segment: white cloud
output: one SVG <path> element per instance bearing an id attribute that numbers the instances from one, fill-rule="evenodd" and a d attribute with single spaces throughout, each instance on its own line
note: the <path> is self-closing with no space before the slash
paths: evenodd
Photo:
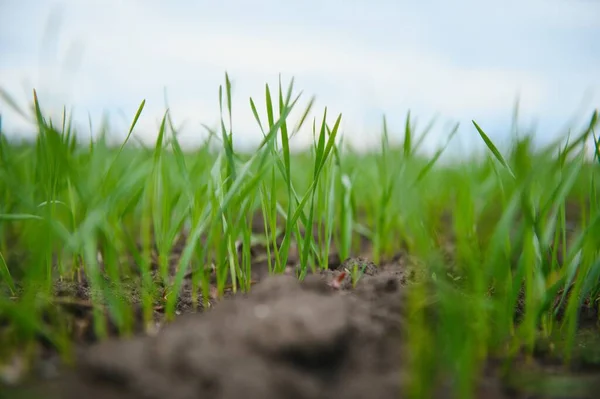
<path id="1" fill-rule="evenodd" d="M 75 106 L 77 119 L 86 127 L 88 111 L 98 126 L 102 113 L 109 110 L 115 127 L 123 135 L 142 98 L 148 101 L 137 132 L 151 139 L 164 112 L 163 89 L 167 88 L 172 112 L 177 121 L 188 120 L 184 134 L 190 138 L 202 132 L 201 122 L 211 125 L 218 119 L 217 90 L 226 69 L 234 81 L 234 128 L 242 142 L 255 141 L 261 136 L 247 101 L 253 95 L 264 116 L 264 83 L 276 89 L 278 73 L 283 73 L 284 85 L 294 75 L 297 88 L 318 96 L 315 116 L 320 119 L 323 106 L 328 106 L 331 119 L 343 112 L 343 129 L 356 140 L 363 141 L 371 129 L 380 129 L 380 113 L 387 113 L 391 128 L 401 129 L 408 108 L 423 121 L 436 113 L 462 122 L 468 128 L 469 119 L 476 119 L 498 131 L 507 124 L 516 96 L 520 95 L 522 113 L 547 118 L 552 124 L 569 116 L 587 88 L 600 89 L 600 79 L 593 71 L 593 57 L 586 60 L 568 51 L 587 38 L 576 33 L 582 29 L 596 29 L 588 10 L 580 4 L 567 7 L 556 2 L 528 4 L 488 5 L 471 2 L 434 5 L 439 14 L 432 15 L 425 6 L 384 2 L 374 6 L 358 3 L 340 8 L 341 2 L 299 4 L 275 7 L 276 3 L 262 0 L 259 13 L 246 4 L 226 7 L 204 2 L 165 5 L 161 2 L 80 1 L 63 1 L 65 14 L 55 57 L 41 58 L 38 65 L 32 64 L 42 44 L 43 20 L 51 8 L 27 1 L 9 11 L 14 17 L 32 16 L 10 32 L 22 43 L 23 54 L 17 52 L 8 63 L 0 64 L 0 86 L 19 96 L 21 79 L 28 78 L 28 101 L 32 87 L 39 87 L 43 103 L 56 114 L 64 104 Z M 2 105 L 5 130 L 27 127 Z M 550 33 L 559 28 L 572 33 L 559 43 L 544 39 L 543 32 Z M 430 145 L 444 138 L 445 131 L 438 130 Z M 531 67 L 547 60 L 548 68 Z M 569 66 L 568 58 L 573 56 L 578 62 Z M 130 119 L 120 120 L 119 109 Z M 514 56 L 525 53 L 526 60 Z"/>

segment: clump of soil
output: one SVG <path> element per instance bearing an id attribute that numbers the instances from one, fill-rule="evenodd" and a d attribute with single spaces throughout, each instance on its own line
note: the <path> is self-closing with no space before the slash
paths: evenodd
<path id="1" fill-rule="evenodd" d="M 231 296 L 206 312 L 182 315 L 171 324 L 166 325 L 154 336 L 143 335 L 129 339 L 114 339 L 97 344 L 82 352 L 75 368 L 67 371 L 57 380 L 32 389 L 25 398 L 73 399 L 83 397 L 90 399 L 214 398 L 218 399 L 241 398 L 391 398 L 406 397 L 405 390 L 409 381 L 407 356 L 405 352 L 406 279 L 405 266 L 400 262 L 377 268 L 364 259 L 354 258 L 344 262 L 336 269 L 308 276 L 302 281 L 291 275 L 267 276 L 248 294 Z M 558 397 L 550 394 L 541 396 L 532 393 L 518 394 L 518 387 L 531 382 L 534 375 L 524 380 L 527 370 L 523 371 L 506 386 L 492 368 L 478 384 L 477 398 L 529 398 Z M 355 284 L 346 280 L 345 270 L 360 264 L 365 272 Z M 588 398 L 593 381 L 588 378 L 571 397 Z M 450 390 L 439 389 L 435 397 L 443 398 L 450 397 Z"/>
<path id="2" fill-rule="evenodd" d="M 101 343 L 85 352 L 78 363 L 78 367 L 57 384 L 53 393 L 55 398 L 196 398 L 200 397 L 221 398 L 361 398 L 366 397 L 397 398 L 404 380 L 402 373 L 403 355 L 402 351 L 404 290 L 396 274 L 384 270 L 373 276 L 365 275 L 353 291 L 340 291 L 330 286 L 331 279 L 324 275 L 311 275 L 300 283 L 294 276 L 268 276 L 247 295 L 224 300 L 212 310 L 201 314 L 184 315 L 152 337 L 145 336 L 129 340 L 114 340 Z"/>

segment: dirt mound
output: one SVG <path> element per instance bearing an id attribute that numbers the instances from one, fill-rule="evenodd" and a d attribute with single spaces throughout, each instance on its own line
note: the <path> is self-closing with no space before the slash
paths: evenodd
<path id="1" fill-rule="evenodd" d="M 353 291 L 336 290 L 327 285 L 327 275 L 310 276 L 302 282 L 291 276 L 268 277 L 254 288 L 249 295 L 225 300 L 209 312 L 183 316 L 153 337 L 109 341 L 95 346 L 85 353 L 76 370 L 59 384 L 58 391 L 63 398 L 197 398 L 201 397 L 220 398 L 398 398 L 402 382 L 403 289 L 396 274 L 383 272 L 375 276 L 365 276 Z"/>
<path id="2" fill-rule="evenodd" d="M 406 393 L 410 367 L 405 349 L 407 327 L 406 316 L 406 282 L 411 280 L 411 270 L 403 260 L 378 267 L 362 258 L 354 258 L 342 263 L 339 268 L 308 276 L 301 282 L 292 275 L 266 276 L 247 294 L 238 294 L 219 301 L 210 310 L 182 315 L 152 336 L 143 335 L 130 339 L 114 339 L 94 345 L 83 351 L 74 369 L 62 373 L 60 378 L 40 385 L 18 398 L 85 399 L 242 398 L 394 398 L 409 397 Z M 490 363 L 478 383 L 476 398 L 523 398 L 564 397 L 520 392 L 505 384 Z M 449 381 L 435 383 L 436 398 L 451 398 L 452 387 Z M 593 381 L 582 380 L 581 395 L 575 392 L 567 397 L 589 398 Z M 363 270 L 357 284 L 346 271 L 353 268 Z"/>

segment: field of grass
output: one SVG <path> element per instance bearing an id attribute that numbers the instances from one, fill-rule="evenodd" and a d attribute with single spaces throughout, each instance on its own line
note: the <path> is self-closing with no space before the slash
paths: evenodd
<path id="1" fill-rule="evenodd" d="M 142 102 L 124 144 L 114 148 L 102 137 L 89 144 L 80 144 L 66 113 L 64 120 L 46 120 L 43 105 L 33 101 L 39 134 L 35 143 L 14 143 L 0 136 L 0 360 L 7 365 L 15 355 L 36 361 L 40 345 L 55 349 L 66 363 L 74 359 L 75 311 L 86 310 L 93 340 L 102 340 L 110 335 L 129 336 L 137 332 L 136 322 L 150 327 L 158 310 L 168 323 L 181 313 L 179 292 L 190 281 L 191 310 L 202 310 L 219 297 L 252 290 L 256 247 L 266 254 L 268 273 L 283 273 L 292 266 L 301 278 L 329 267 L 333 258 L 366 257 L 381 266 L 402 252 L 411 256 L 417 277 L 407 283 L 407 338 L 411 378 L 407 388 L 412 397 L 425 397 L 433 392 L 431 382 L 441 375 L 450 376 L 456 397 L 469 398 L 488 358 L 532 359 L 546 341 L 562 363 L 581 362 L 576 338 L 583 328 L 598 335 L 600 279 L 600 161 L 584 156 L 583 143 L 596 142 L 597 112 L 591 118 L 587 128 L 549 146 L 535 149 L 530 136 L 516 138 L 510 152 L 501 154 L 485 134 L 485 127 L 473 122 L 473 137 L 484 141 L 489 150 L 483 157 L 474 157 L 449 165 L 437 164 L 444 147 L 432 157 L 421 157 L 418 150 L 428 130 L 417 130 L 408 116 L 402 146 L 390 145 L 384 118 L 380 151 L 364 154 L 345 147 L 339 127 L 342 116 L 313 109 L 311 100 L 298 95 L 292 85 L 266 89 L 263 98 L 249 101 L 265 140 L 254 153 L 239 153 L 231 129 L 231 86 L 228 78 L 218 94 L 222 104 L 222 124 L 201 147 L 189 152 L 179 146 L 168 112 L 163 121 L 154 147 L 134 146 L 131 134 L 144 107 Z M 315 141 L 310 150 L 300 153 L 290 151 L 290 142 L 301 125 L 312 126 Z M 349 269 L 354 283 L 360 283 L 362 268 Z M 304 116 L 297 120 L 287 118 L 292 109 Z M 85 295 L 76 295 L 79 286 L 85 286 Z M 5 94 L 5 104 L 15 106 Z M 456 130 L 447 132 L 450 141 Z"/>

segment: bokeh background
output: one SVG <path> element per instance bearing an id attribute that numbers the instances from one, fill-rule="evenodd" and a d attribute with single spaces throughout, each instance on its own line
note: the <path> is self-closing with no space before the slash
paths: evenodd
<path id="1" fill-rule="evenodd" d="M 65 104 L 72 112 L 81 134 L 89 134 L 89 118 L 95 131 L 106 116 L 114 139 L 122 139 L 142 99 L 148 102 L 135 134 L 151 143 L 165 109 L 165 92 L 183 144 L 197 144 L 205 134 L 202 123 L 215 127 L 219 117 L 218 90 L 227 70 L 233 82 L 234 140 L 239 147 L 251 146 L 262 138 L 249 106 L 249 96 L 263 106 L 265 82 L 276 88 L 279 73 L 285 86 L 293 76 L 298 90 L 303 90 L 305 102 L 314 94 L 317 99 L 314 116 L 320 116 L 325 105 L 331 118 L 342 112 L 345 139 L 364 149 L 377 142 L 384 113 L 392 132 L 400 137 L 409 108 L 421 129 L 437 114 L 439 120 L 423 149 L 431 151 L 444 141 L 452 123 L 461 122 L 460 133 L 448 151 L 461 154 L 483 145 L 470 122 L 474 118 L 500 146 L 510 140 L 514 106 L 518 97 L 522 131 L 534 128 L 539 143 L 567 134 L 567 127 L 581 127 L 600 102 L 600 2 L 543 0 L 491 2 L 474 1 L 373 1 L 327 0 L 279 1 L 270 0 L 232 1 L 179 0 L 170 2 L 155 0 L 0 0 L 0 86 L 24 106 L 32 100 L 32 89 L 36 87 L 45 112 L 58 118 Z M 23 119 L 0 101 L 4 133 L 16 137 L 29 137 L 35 133 L 31 120 Z M 301 146 L 312 140 L 309 129 L 297 136 L 296 145 Z"/>

